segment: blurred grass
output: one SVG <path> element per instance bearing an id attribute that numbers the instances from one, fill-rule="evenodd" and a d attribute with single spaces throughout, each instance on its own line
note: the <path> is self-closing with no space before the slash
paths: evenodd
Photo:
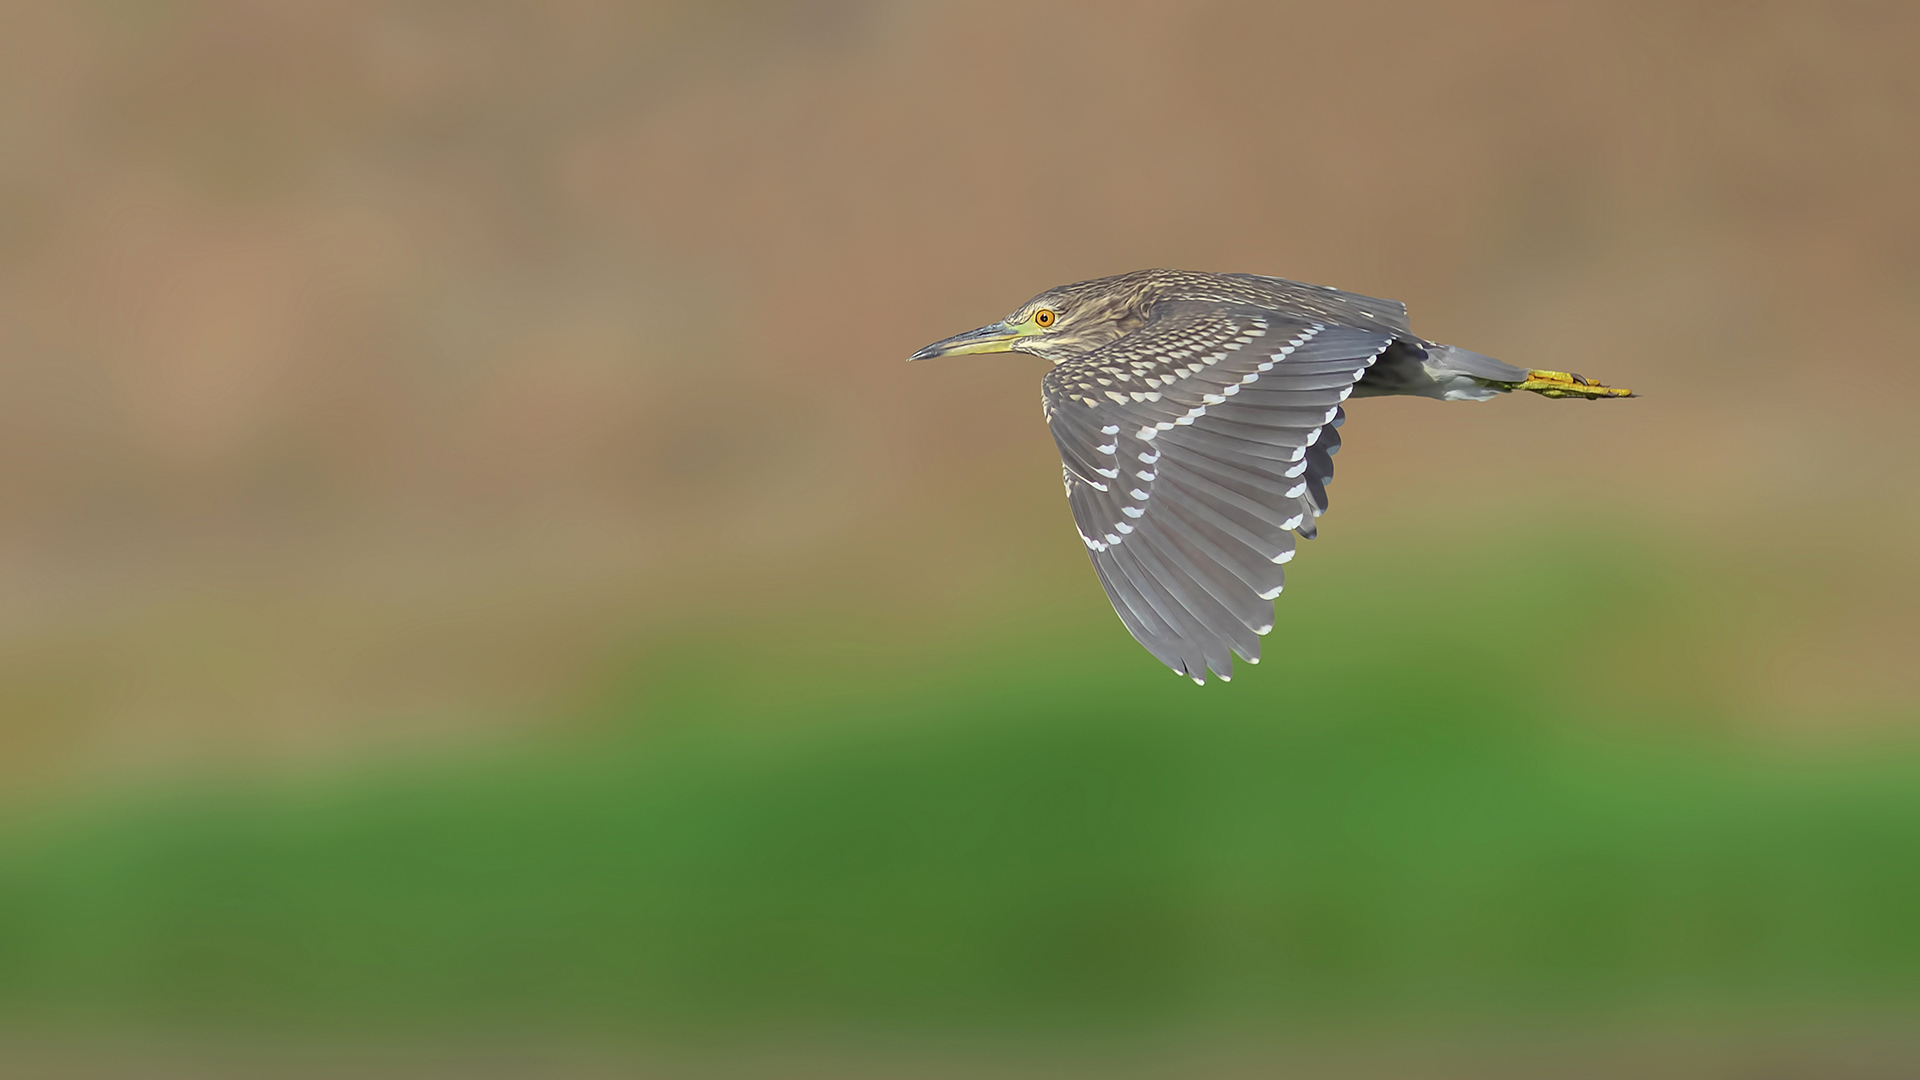
<path id="1" fill-rule="evenodd" d="M 1062 1031 L 1205 1022 L 1283 1023 L 1349 1018 L 1711 1018 L 1904 1013 L 1920 996 L 1920 744 L 1895 736 L 1785 753 L 1714 722 L 1712 700 L 1645 675 L 1731 633 L 1737 613 L 1683 559 L 1588 536 L 1533 545 L 1577 560 L 1590 577 L 1497 573 L 1470 553 L 1322 551 L 1284 598 L 1267 663 L 1205 689 L 1166 675 L 1091 603 L 944 643 L 901 641 L 792 614 L 758 638 L 695 630 L 640 646 L 628 672 L 572 733 L 516 748 L 363 765 L 290 781 L 200 777 L 9 811 L 0 840 L 0 1014 L 19 1022 L 355 1027 L 406 1031 L 503 1024 L 517 1028 L 656 1031 L 743 1023 Z M 1565 663 L 1597 654 L 1615 667 L 1568 678 Z M 1660 656 L 1606 656 L 1604 643 L 1628 639 Z"/>

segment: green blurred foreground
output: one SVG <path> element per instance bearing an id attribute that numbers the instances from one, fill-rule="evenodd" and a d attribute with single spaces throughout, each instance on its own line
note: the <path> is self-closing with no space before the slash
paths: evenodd
<path id="1" fill-rule="evenodd" d="M 482 1024 L 532 1030 L 640 1031 L 742 1024 L 849 1024 L 917 1030 L 1099 1030 L 1118 1025 L 1425 1017 L 1507 1022 L 1563 1018 L 1755 1020 L 1771 1016 L 1895 1015 L 1920 997 L 1920 746 L 1779 749 L 1736 737 L 1648 673 L 1720 632 L 1709 588 L 1653 558 L 1594 564 L 1615 590 L 1511 579 L 1480 587 L 1313 551 L 1323 564 L 1288 591 L 1268 663 L 1204 690 L 1165 673 L 1088 596 L 1071 623 L 999 631 L 993 648 L 906 662 L 935 646 L 834 643 L 816 627 L 748 650 L 719 635 L 651 646 L 608 718 L 554 744 L 291 782 L 202 782 L 84 805 L 14 811 L 0 849 L 0 1001 L 13 1022 L 347 1027 L 402 1032 Z M 1611 655 L 1648 692 L 1612 692 L 1516 667 L 1508 642 L 1573 655 L 1631 638 L 1641 653 Z"/>

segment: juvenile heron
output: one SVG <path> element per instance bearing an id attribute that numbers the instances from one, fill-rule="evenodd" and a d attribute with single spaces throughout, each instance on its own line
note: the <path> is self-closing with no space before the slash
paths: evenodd
<path id="1" fill-rule="evenodd" d="M 908 358 L 1024 351 L 1053 363 L 1043 378 L 1043 411 L 1061 456 L 1068 501 L 1093 565 L 1120 619 L 1137 640 L 1168 667 L 1203 684 L 1208 670 L 1230 680 L 1232 653 L 1255 664 L 1298 536 L 1314 537 L 1348 396 L 1415 395 L 1444 400 L 1483 400 L 1518 389 L 1556 398 L 1618 398 L 1632 395 L 1567 373 L 1519 368 L 1461 348 L 1428 341 L 1410 332 L 1404 304 L 1279 278 L 1152 269 L 1062 286 L 1040 293 L 998 322 L 932 344 Z"/>

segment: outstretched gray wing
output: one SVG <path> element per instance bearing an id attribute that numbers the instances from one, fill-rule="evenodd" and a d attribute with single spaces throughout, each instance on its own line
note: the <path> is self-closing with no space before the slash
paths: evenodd
<path id="1" fill-rule="evenodd" d="M 1102 584 L 1126 627 L 1148 650 L 1174 670 L 1203 683 L 1208 669 L 1229 680 L 1232 653 L 1257 663 L 1260 636 L 1269 631 L 1296 533 L 1312 538 L 1314 518 L 1324 511 L 1343 402 L 1367 368 L 1394 339 L 1393 332 L 1285 316 L 1259 307 L 1188 301 L 1158 305 L 1141 328 L 1082 357 L 1056 365 L 1043 379 L 1043 406 L 1060 454 L 1070 507 Z"/>

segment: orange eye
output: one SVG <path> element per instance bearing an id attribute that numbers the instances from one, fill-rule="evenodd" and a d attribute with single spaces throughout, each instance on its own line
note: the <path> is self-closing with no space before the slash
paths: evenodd
<path id="1" fill-rule="evenodd" d="M 1049 309 L 1042 308 L 1036 311 L 1033 316 L 1034 323 L 1043 328 L 1052 326 L 1056 319 L 1055 313 Z"/>

